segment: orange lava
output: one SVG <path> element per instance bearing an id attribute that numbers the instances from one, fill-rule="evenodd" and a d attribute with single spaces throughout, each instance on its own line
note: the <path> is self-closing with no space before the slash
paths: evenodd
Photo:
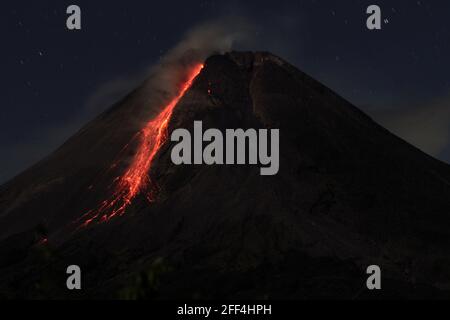
<path id="1" fill-rule="evenodd" d="M 86 213 L 81 219 L 84 219 L 83 226 L 86 226 L 94 222 L 101 222 L 109 220 L 115 216 L 119 216 L 124 214 L 126 209 L 138 194 L 145 191 L 147 192 L 147 198 L 150 202 L 154 201 L 155 195 L 154 196 L 155 185 L 150 181 L 149 173 L 155 156 L 162 145 L 166 142 L 168 135 L 168 125 L 174 108 L 185 93 L 191 86 L 194 80 L 202 70 L 204 64 L 200 64 L 193 68 L 187 80 L 181 88 L 177 96 L 167 105 L 166 105 L 158 116 L 152 120 L 138 133 L 140 141 L 136 152 L 129 166 L 122 176 L 118 177 L 115 181 L 115 190 L 111 198 L 102 202 L 98 209 L 92 210 Z"/>

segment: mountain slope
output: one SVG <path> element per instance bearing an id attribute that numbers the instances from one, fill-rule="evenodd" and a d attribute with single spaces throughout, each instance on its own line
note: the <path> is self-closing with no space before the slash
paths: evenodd
<path id="1" fill-rule="evenodd" d="M 65 266 L 75 263 L 82 266 L 86 288 L 80 297 L 254 297 L 306 298 L 311 297 L 447 297 L 450 273 L 445 266 L 449 263 L 450 235 L 450 167 L 428 156 L 385 130 L 356 108 L 316 81 L 279 58 L 268 53 L 233 53 L 209 57 L 199 75 L 174 109 L 169 125 L 169 133 L 176 128 L 192 129 L 194 120 L 203 120 L 203 128 L 280 128 L 280 170 L 277 176 L 260 176 L 258 166 L 174 166 L 170 159 L 171 142 L 164 143 L 155 158 L 150 175 L 158 187 L 156 202 L 149 203 L 144 194 L 139 194 L 121 217 L 80 229 L 73 223 L 87 211 L 94 208 L 109 194 L 111 181 L 125 170 L 127 160 L 107 171 L 119 153 L 136 133 L 136 118 L 152 119 L 156 110 L 146 111 L 147 92 L 145 84 L 84 128 L 54 153 L 2 187 L 0 197 L 0 293 L 6 296 L 47 297 L 77 296 L 65 290 Z M 381 293 L 365 292 L 365 268 L 372 264 L 381 265 L 383 272 L 383 289 Z M 127 159 L 133 156 L 137 146 L 132 144 L 123 157 Z M 30 283 L 40 284 L 35 290 L 27 291 Z M 36 243 L 48 238 L 48 244 Z"/>

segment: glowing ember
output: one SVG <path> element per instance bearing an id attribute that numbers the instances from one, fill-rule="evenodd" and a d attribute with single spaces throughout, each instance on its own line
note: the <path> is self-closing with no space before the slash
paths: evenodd
<path id="1" fill-rule="evenodd" d="M 168 105 L 164 107 L 161 113 L 147 124 L 138 134 L 140 140 L 139 145 L 132 161 L 128 168 L 122 176 L 118 177 L 115 181 L 115 190 L 111 198 L 102 202 L 98 209 L 87 212 L 82 218 L 84 221 L 83 226 L 87 226 L 93 222 L 99 222 L 106 221 L 117 215 L 123 215 L 127 207 L 138 194 L 143 191 L 147 191 L 147 198 L 150 202 L 154 200 L 154 193 L 155 187 L 151 182 L 148 174 L 151 168 L 152 162 L 160 147 L 164 144 L 167 139 L 168 134 L 167 129 L 174 108 L 185 93 L 191 86 L 193 81 L 201 71 L 204 65 L 200 64 L 193 69 L 187 81 L 183 85 L 179 93 Z"/>

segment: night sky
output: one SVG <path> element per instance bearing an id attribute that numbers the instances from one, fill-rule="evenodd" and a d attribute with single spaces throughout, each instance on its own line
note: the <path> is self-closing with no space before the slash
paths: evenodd
<path id="1" fill-rule="evenodd" d="M 269 51 L 280 56 L 325 84 L 363 110 L 390 130 L 441 160 L 450 162 L 450 4 L 449 0 L 343 1 L 248 1 L 244 4 L 232 1 L 102 1 L 60 1 L 11 1 L 2 3 L 1 16 L 3 37 L 1 78 L 2 102 L 0 122 L 1 136 L 0 183 L 5 181 L 48 154 L 84 124 L 130 90 L 138 76 L 180 41 L 188 30 L 205 22 L 232 15 L 245 18 L 253 27 L 250 42 L 235 43 L 235 50 Z M 381 7 L 384 22 L 381 30 L 369 31 L 366 27 L 366 7 L 374 3 Z M 66 27 L 66 8 L 71 4 L 80 5 L 82 12 L 82 31 L 69 31 Z"/>

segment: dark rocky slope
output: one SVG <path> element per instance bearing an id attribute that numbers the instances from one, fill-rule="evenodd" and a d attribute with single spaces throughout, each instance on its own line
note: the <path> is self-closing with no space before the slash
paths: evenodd
<path id="1" fill-rule="evenodd" d="M 277 176 L 259 176 L 259 166 L 174 166 L 170 159 L 171 143 L 165 144 L 159 153 L 151 174 L 160 188 L 157 201 L 150 205 L 143 195 L 137 198 L 123 217 L 73 233 L 72 222 L 88 209 L 92 208 L 108 193 L 107 184 L 124 168 L 120 167 L 105 175 L 100 175 L 134 134 L 134 116 L 145 112 L 145 85 L 89 124 L 54 153 L 2 187 L 0 197 L 0 295 L 6 297 L 50 298 L 63 297 L 121 297 L 170 298 L 174 297 L 287 298 L 448 297 L 450 277 L 450 166 L 428 156 L 385 130 L 356 108 L 322 85 L 279 58 L 267 53 L 231 53 L 209 57 L 204 69 L 174 111 L 169 130 L 181 127 L 192 130 L 194 120 L 202 120 L 204 128 L 280 128 L 280 170 Z M 65 290 L 65 268 L 69 263 L 82 266 L 84 290 L 79 294 Z M 371 264 L 381 265 L 383 272 L 383 291 L 375 293 L 365 291 L 365 268 Z M 49 234 L 50 242 L 45 245 L 36 245 L 37 240 Z M 88 188 L 96 178 L 99 182 L 93 192 Z"/>

